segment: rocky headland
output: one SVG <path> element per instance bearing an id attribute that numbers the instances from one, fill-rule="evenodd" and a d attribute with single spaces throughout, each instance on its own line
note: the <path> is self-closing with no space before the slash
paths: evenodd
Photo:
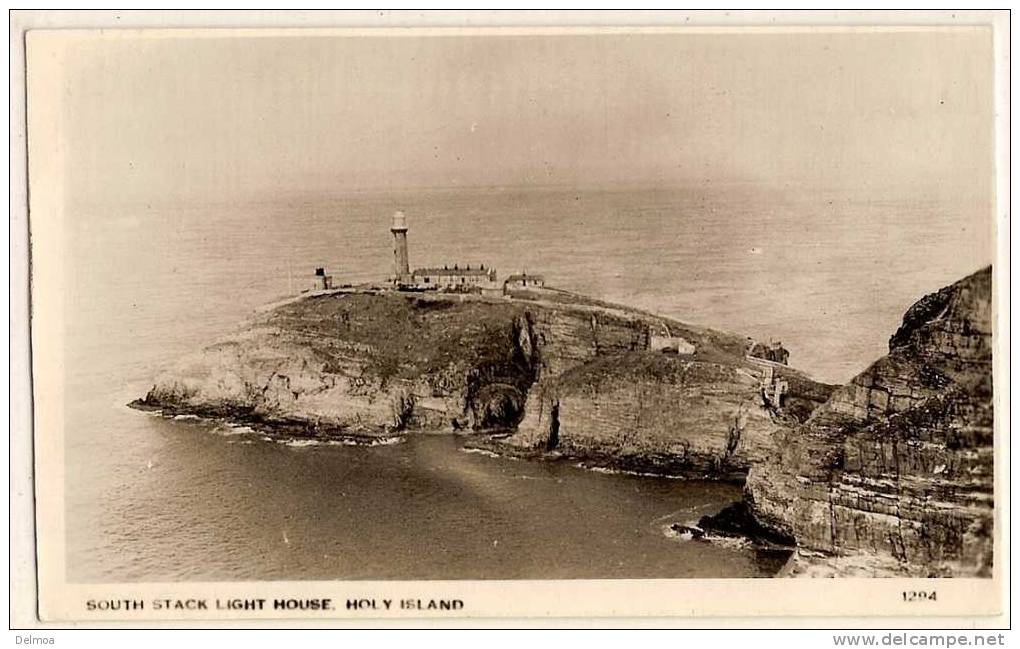
<path id="1" fill-rule="evenodd" d="M 590 466 L 713 479 L 746 480 L 746 501 L 690 529 L 700 534 L 738 534 L 802 549 L 788 573 L 819 574 L 819 566 L 852 556 L 881 557 L 867 564 L 883 574 L 986 574 L 991 563 L 992 451 L 990 272 L 988 268 L 916 303 L 890 342 L 890 353 L 844 387 L 824 385 L 785 365 L 787 351 L 726 333 L 557 290 L 528 291 L 509 297 L 350 289 L 311 294 L 263 312 L 234 334 L 181 361 L 133 405 L 170 415 L 191 414 L 253 424 L 282 436 L 374 438 L 424 431 L 471 434 L 464 443 L 506 454 L 545 459 L 567 458 Z"/>
<path id="2" fill-rule="evenodd" d="M 773 432 L 805 418 L 832 390 L 785 366 L 777 370 L 791 385 L 782 409 L 762 399 L 761 367 L 744 355 L 749 342 L 744 337 L 686 324 L 561 291 L 530 292 L 510 299 L 451 294 L 353 290 L 306 296 L 260 314 L 238 332 L 181 361 L 158 379 L 146 396 L 132 405 L 173 414 L 193 414 L 259 424 L 293 436 L 384 436 L 419 430 L 496 434 L 471 438 L 471 444 L 522 455 L 568 457 L 608 467 L 712 477 L 746 472 Z M 652 336 L 664 336 L 693 345 L 692 354 L 652 351 Z"/>

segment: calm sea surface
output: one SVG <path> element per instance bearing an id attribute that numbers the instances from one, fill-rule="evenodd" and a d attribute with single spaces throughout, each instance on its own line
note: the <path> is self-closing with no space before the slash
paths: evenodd
<path id="1" fill-rule="evenodd" d="M 990 262 L 992 237 L 986 215 L 942 203 L 856 202 L 836 195 L 780 196 L 742 190 L 696 189 L 666 192 L 470 191 L 274 200 L 250 205 L 90 208 L 71 212 L 67 226 L 66 436 L 68 577 L 73 581 L 141 580 L 684 577 L 760 576 L 776 570 L 775 559 L 746 548 L 680 542 L 663 534 L 668 522 L 691 520 L 738 497 L 734 486 L 595 473 L 563 463 L 522 462 L 462 452 L 458 440 L 445 436 L 419 436 L 389 447 L 297 446 L 268 442 L 256 434 L 207 422 L 167 420 L 127 409 L 123 404 L 145 392 L 161 367 L 238 326 L 259 305 L 309 286 L 313 267 L 326 266 L 339 282 L 379 280 L 390 270 L 389 215 L 398 207 L 408 212 L 411 265 L 485 263 L 504 275 L 522 270 L 545 274 L 548 283 L 693 322 L 785 342 L 794 364 L 822 380 L 844 382 L 881 354 L 904 309 L 917 298 Z"/>

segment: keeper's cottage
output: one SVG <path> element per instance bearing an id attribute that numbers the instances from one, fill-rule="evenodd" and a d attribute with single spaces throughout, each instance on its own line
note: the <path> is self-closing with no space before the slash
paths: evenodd
<path id="1" fill-rule="evenodd" d="M 475 292 L 498 290 L 496 270 L 481 264 L 473 267 L 469 264 L 463 265 L 457 263 L 440 267 L 429 267 L 410 270 L 407 233 L 408 229 L 406 216 L 403 211 L 398 211 L 394 213 L 390 230 L 393 236 L 394 252 L 394 271 L 392 281 L 395 287 L 401 290 L 446 290 Z"/>

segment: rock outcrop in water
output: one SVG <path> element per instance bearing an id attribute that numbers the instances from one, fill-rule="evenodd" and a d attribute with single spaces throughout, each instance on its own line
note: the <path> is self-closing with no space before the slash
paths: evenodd
<path id="1" fill-rule="evenodd" d="M 792 571 L 814 574 L 990 575 L 992 562 L 993 460 L 991 269 L 987 268 L 918 301 L 905 314 L 901 327 L 890 339 L 889 353 L 835 392 L 803 425 L 776 430 L 762 460 L 753 464 L 746 485 L 748 503 L 758 521 L 778 533 L 795 538 L 799 547 L 822 554 L 802 553 Z"/>
<path id="2" fill-rule="evenodd" d="M 543 454 L 549 451 L 606 466 L 718 477 L 747 470 L 772 434 L 804 417 L 827 397 L 829 389 L 785 368 L 791 387 L 785 408 L 778 409 L 761 399 L 760 368 L 743 356 L 746 338 L 685 324 L 566 293 L 549 293 L 557 299 L 499 299 L 437 294 L 348 292 L 306 297 L 281 306 L 261 316 L 242 331 L 185 360 L 158 380 L 138 406 L 264 423 L 301 435 L 384 434 L 413 429 L 517 431 L 503 442 L 486 442 L 507 453 Z M 649 330 L 664 326 L 697 347 L 691 356 L 650 351 Z"/>

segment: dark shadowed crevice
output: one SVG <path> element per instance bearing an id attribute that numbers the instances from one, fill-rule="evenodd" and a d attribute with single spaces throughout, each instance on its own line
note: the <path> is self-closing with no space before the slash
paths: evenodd
<path id="1" fill-rule="evenodd" d="M 546 448 L 547 451 L 553 451 L 559 444 L 559 428 L 560 424 L 559 419 L 559 403 L 557 400 L 554 404 L 551 410 L 550 417 L 550 433 L 547 441 Z"/>

